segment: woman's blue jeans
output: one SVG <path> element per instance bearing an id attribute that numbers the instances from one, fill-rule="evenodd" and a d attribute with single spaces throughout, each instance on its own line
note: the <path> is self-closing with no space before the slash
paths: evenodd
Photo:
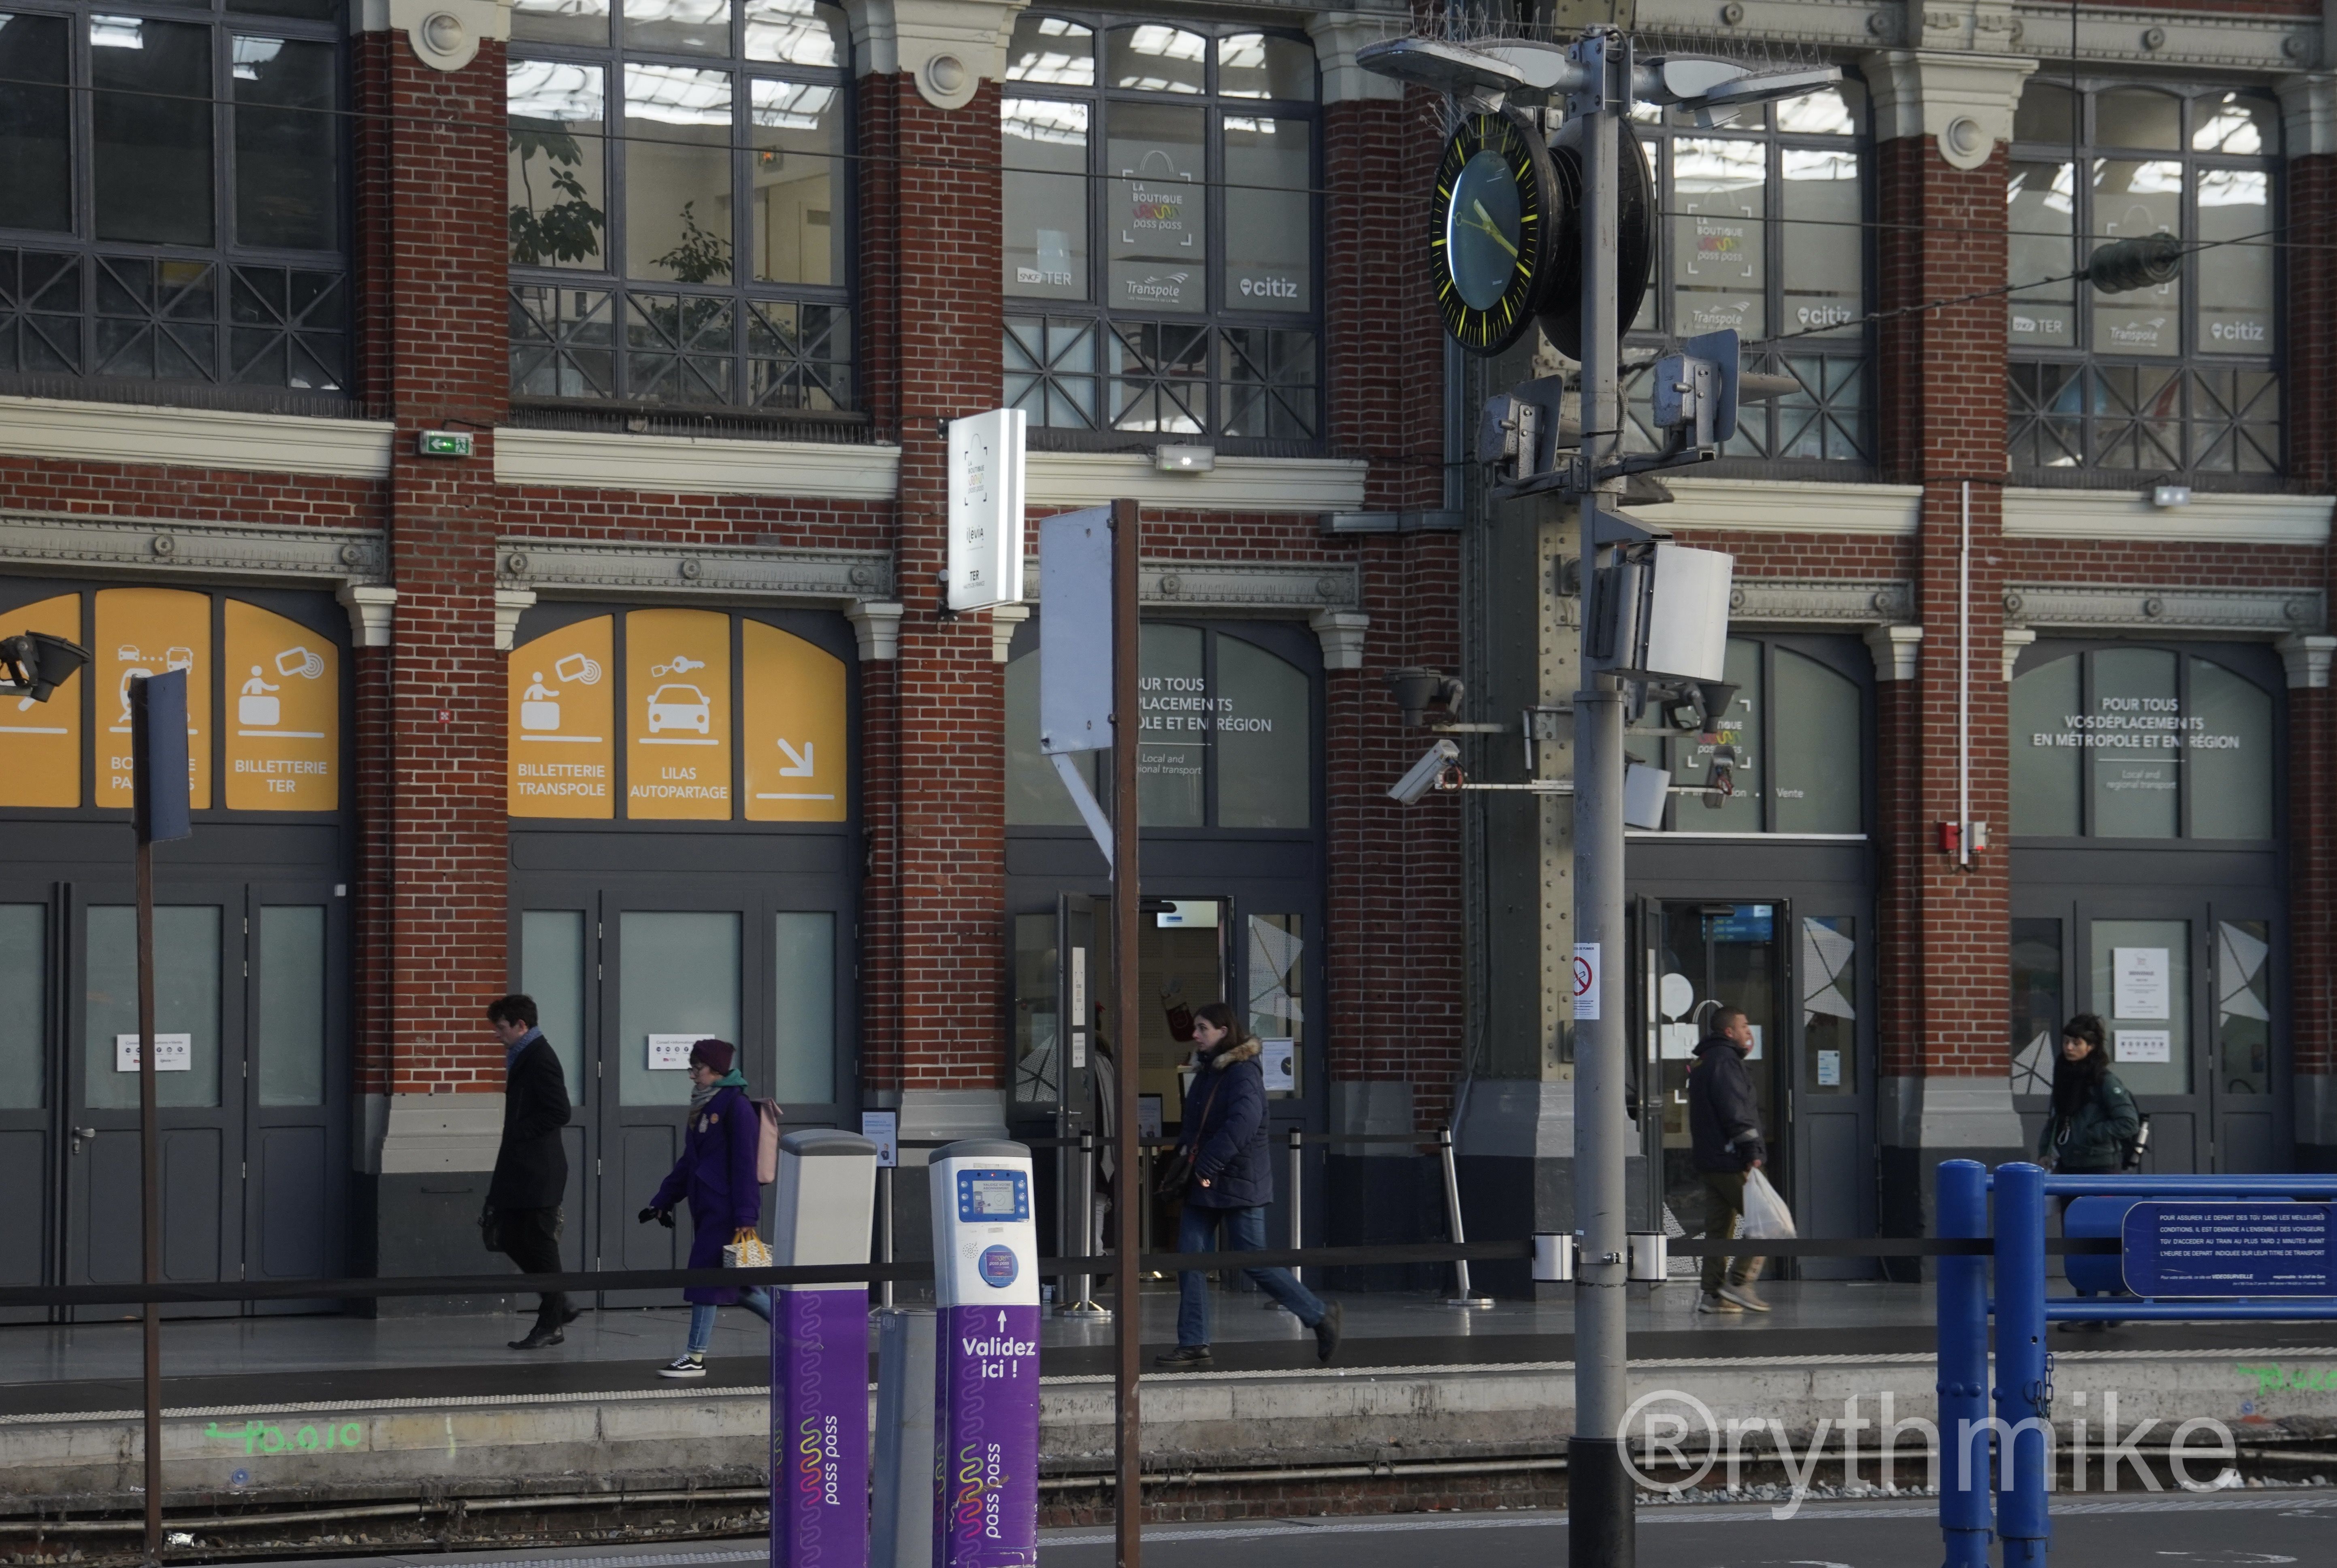
<path id="1" fill-rule="evenodd" d="M 1266 1248 L 1265 1206 L 1227 1209 L 1203 1208 L 1187 1200 L 1178 1229 L 1178 1251 L 1187 1253 L 1214 1251 L 1222 1222 L 1226 1251 L 1257 1251 Z M 1210 1344 L 1209 1311 L 1206 1273 L 1198 1271 L 1179 1271 L 1178 1344 L 1183 1348 Z M 1247 1276 L 1311 1329 L 1326 1312 L 1323 1302 L 1283 1268 L 1244 1270 Z"/>
<path id="2" fill-rule="evenodd" d="M 687 1352 L 693 1355 L 702 1355 L 709 1346 L 719 1307 L 709 1303 L 692 1305 Z M 771 1317 L 771 1304 L 767 1289 L 758 1286 L 741 1288 L 738 1302 L 768 1323 Z"/>

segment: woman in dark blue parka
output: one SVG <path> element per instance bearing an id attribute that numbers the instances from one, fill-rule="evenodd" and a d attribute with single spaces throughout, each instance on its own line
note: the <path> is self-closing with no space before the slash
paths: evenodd
<path id="1" fill-rule="evenodd" d="M 746 1079 L 735 1069 L 736 1047 L 728 1041 L 708 1038 L 694 1043 L 689 1060 L 693 1090 L 683 1153 L 640 1219 L 671 1225 L 673 1211 L 686 1196 L 694 1230 L 688 1268 L 720 1268 L 725 1246 L 754 1238 L 759 1222 L 761 1196 L 757 1167 L 761 1125 L 759 1113 L 746 1093 Z M 719 1306 L 740 1303 L 768 1322 L 771 1309 L 768 1292 L 760 1287 L 690 1287 L 683 1294 L 693 1308 L 686 1352 L 660 1370 L 668 1378 L 701 1378 Z"/>
<path id="2" fill-rule="evenodd" d="M 1193 1151 L 1192 1179 L 1184 1192 L 1178 1250 L 1188 1253 L 1215 1251 L 1222 1230 L 1225 1251 L 1264 1250 L 1266 1207 L 1274 1198 L 1260 1041 L 1238 1027 L 1227 1005 L 1214 1001 L 1195 1014 L 1196 1070 L 1184 1104 L 1178 1144 Z M 1249 1269 L 1245 1273 L 1316 1333 L 1319 1361 L 1329 1362 L 1340 1340 L 1341 1311 L 1336 1304 L 1326 1305 L 1283 1269 Z M 1156 1359 L 1160 1366 L 1193 1369 L 1211 1365 L 1207 1277 L 1201 1271 L 1179 1271 L 1178 1347 Z"/>

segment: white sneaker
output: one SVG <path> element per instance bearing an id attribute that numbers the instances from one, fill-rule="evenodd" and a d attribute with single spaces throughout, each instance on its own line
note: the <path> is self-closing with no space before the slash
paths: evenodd
<path id="1" fill-rule="evenodd" d="M 686 1353 L 659 1370 L 660 1376 L 673 1378 L 703 1378 L 707 1370 L 702 1354 Z"/>
<path id="2" fill-rule="evenodd" d="M 1744 1308 L 1718 1294 L 1706 1292 L 1700 1295 L 1696 1310 L 1699 1313 L 1720 1314 L 1742 1314 Z"/>

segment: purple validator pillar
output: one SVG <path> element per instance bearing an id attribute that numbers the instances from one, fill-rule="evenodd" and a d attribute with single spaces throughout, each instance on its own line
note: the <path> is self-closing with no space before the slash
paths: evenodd
<path id="1" fill-rule="evenodd" d="M 963 1140 L 934 1151 L 930 1168 L 937 1301 L 934 1568 L 1035 1568 L 1039 1404 L 1040 1290 L 1029 1150 L 1020 1144 L 995 1140 Z"/>
<path id="2" fill-rule="evenodd" d="M 868 1292 L 865 1281 L 781 1287 L 772 1292 L 770 1424 L 770 1555 L 773 1568 L 865 1568 L 868 1540 Z M 875 1183 L 876 1145 L 854 1133 L 809 1128 L 782 1137 L 776 1183 L 773 1258 L 777 1267 L 868 1262 Z"/>

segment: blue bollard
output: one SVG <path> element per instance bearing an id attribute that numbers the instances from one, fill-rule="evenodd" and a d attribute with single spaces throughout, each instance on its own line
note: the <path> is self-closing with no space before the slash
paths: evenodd
<path id="1" fill-rule="evenodd" d="M 1998 1166 L 1995 1174 L 1995 1285 L 1996 1414 L 2007 1429 L 1997 1434 L 2005 1452 L 2000 1466 L 1998 1528 L 2003 1568 L 2045 1568 L 2050 1531 L 2047 1493 L 2054 1445 L 2049 1426 L 2051 1397 L 2047 1351 L 2044 1171 L 2034 1164 L 2014 1163 Z"/>
<path id="2" fill-rule="evenodd" d="M 1941 1437 L 1941 1521 L 1945 1547 L 1944 1568 L 1989 1568 L 1992 1514 L 1985 1440 L 1978 1446 L 1979 1464 L 1966 1466 L 1970 1449 L 1963 1436 L 1984 1421 L 1988 1413 L 1988 1326 L 1984 1258 L 1951 1256 L 1937 1260 L 1938 1403 Z M 1937 1231 L 1941 1237 L 1984 1237 L 1987 1232 L 1987 1171 L 1978 1161 L 1943 1161 L 1939 1169 Z"/>

